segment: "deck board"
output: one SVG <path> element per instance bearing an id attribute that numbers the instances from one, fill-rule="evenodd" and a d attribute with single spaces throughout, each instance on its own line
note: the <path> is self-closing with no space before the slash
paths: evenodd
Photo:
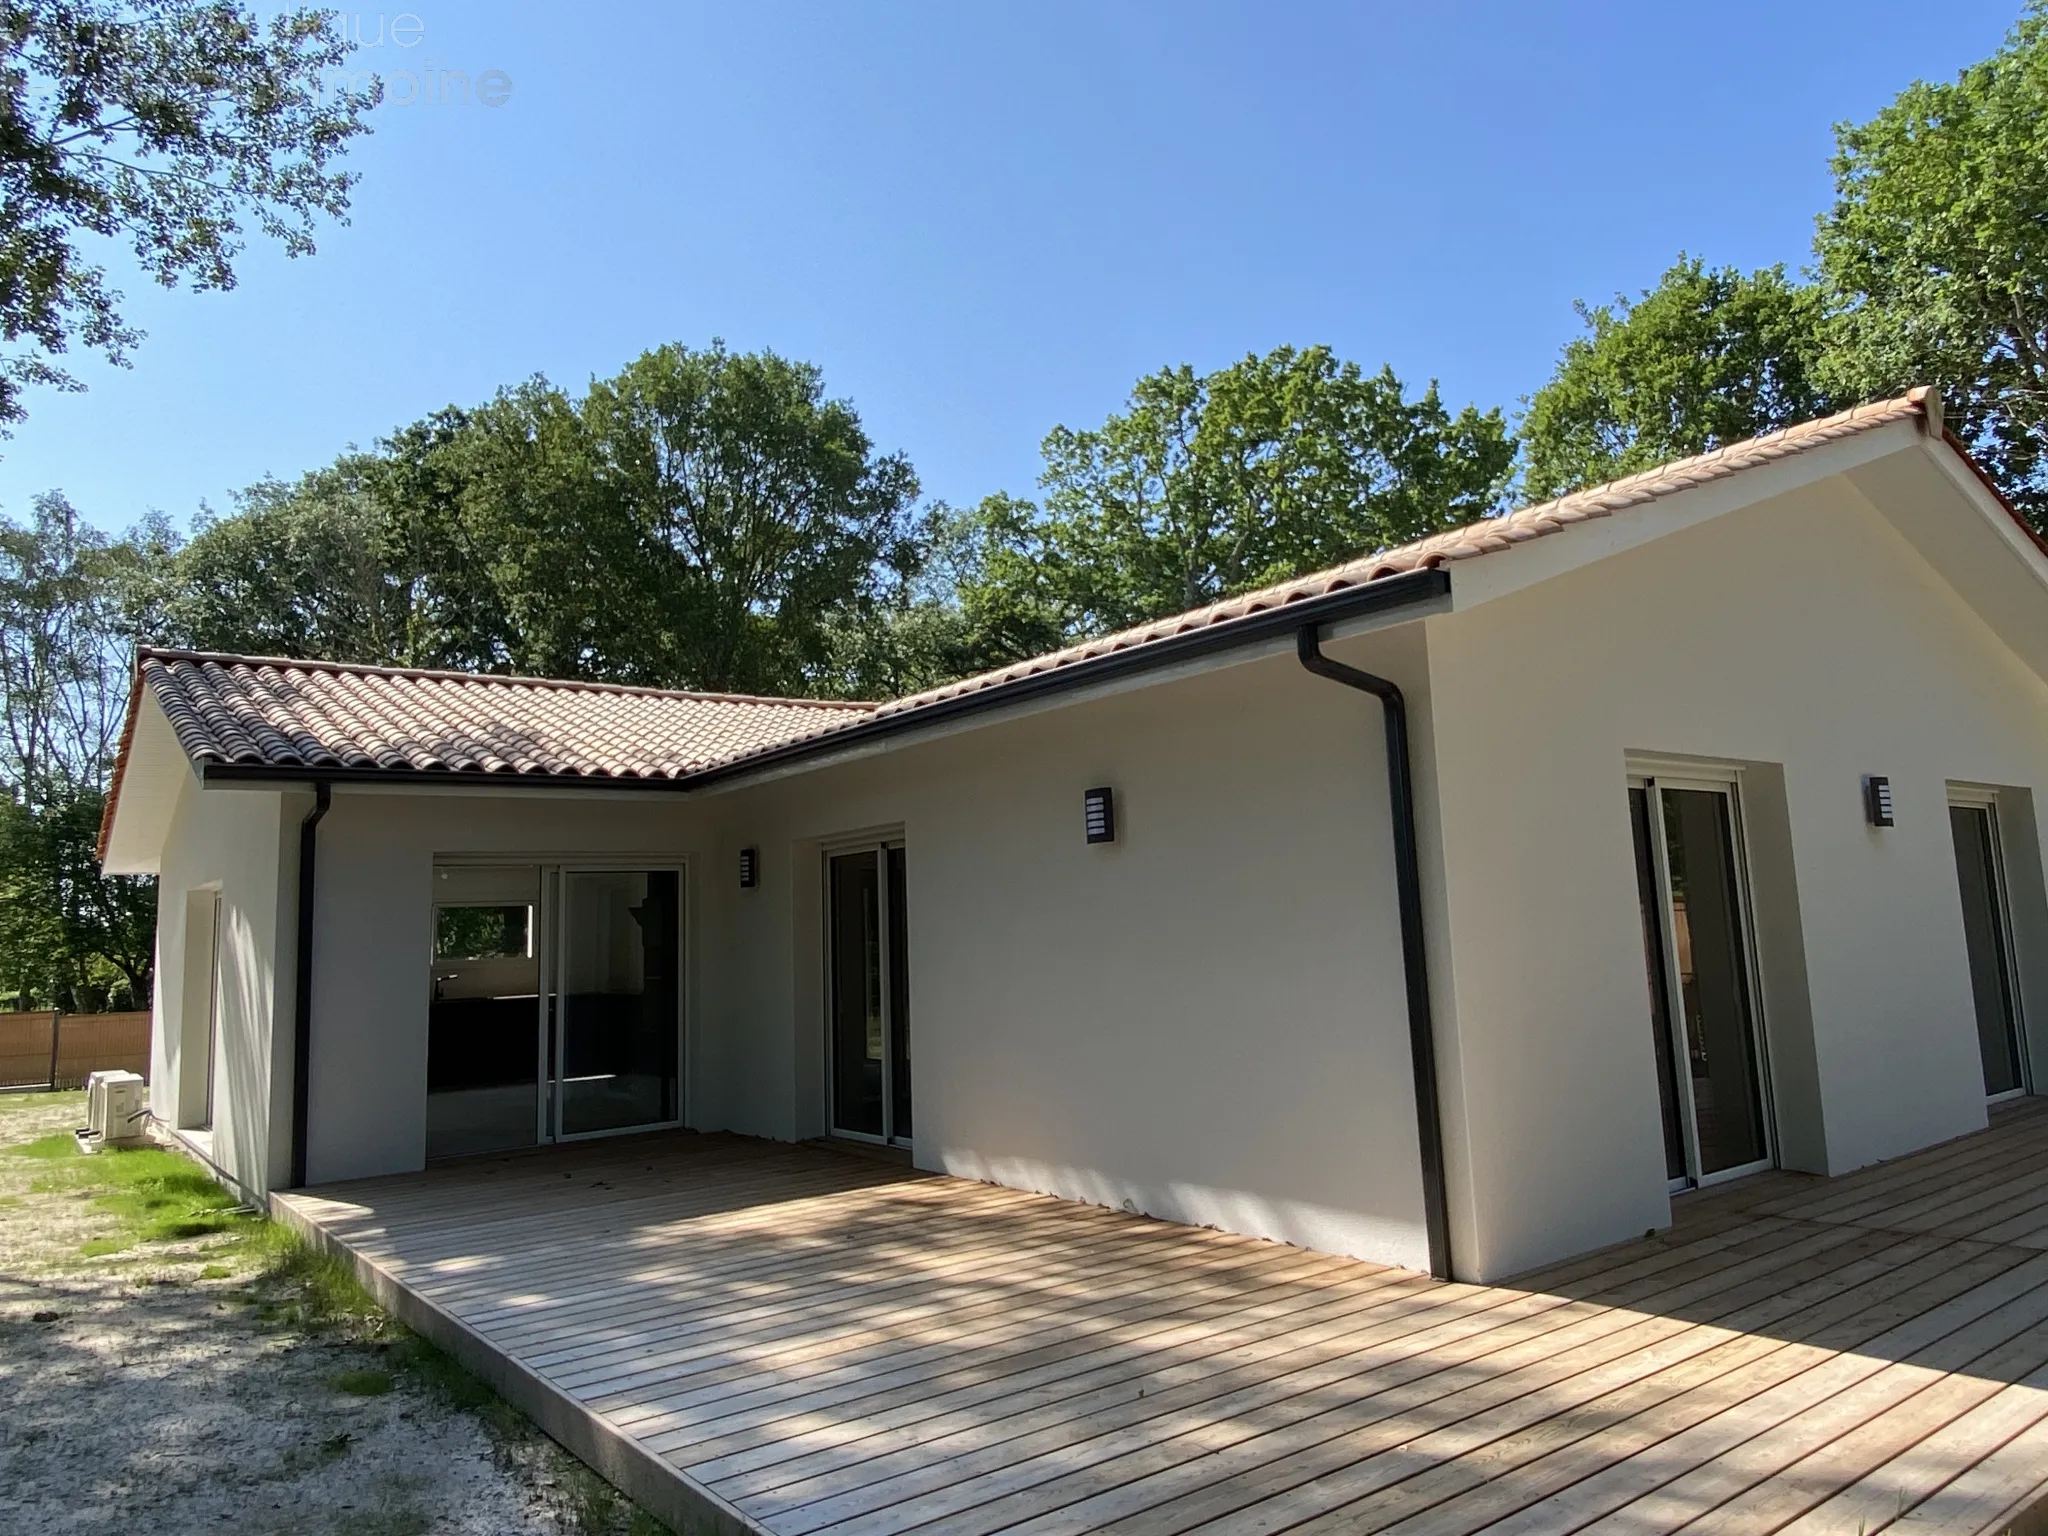
<path id="1" fill-rule="evenodd" d="M 1776 1173 L 1678 1201 L 1668 1232 L 1491 1287 L 1462 1284 L 811 1149 L 688 1133 L 592 1142 L 273 1197 L 279 1214 L 350 1257 L 377 1293 L 675 1525 L 786 1536 L 1182 1536 L 1231 1536 L 1713 1531 L 1985 1536 L 2048 1499 L 2048 1102 L 2003 1106 L 1986 1132 L 1833 1181 Z"/>

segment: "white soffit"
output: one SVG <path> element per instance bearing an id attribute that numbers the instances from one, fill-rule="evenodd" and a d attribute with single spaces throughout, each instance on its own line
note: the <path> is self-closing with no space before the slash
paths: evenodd
<path id="1" fill-rule="evenodd" d="M 1856 489 L 1978 613 L 1995 634 L 2039 676 L 2048 681 L 2048 555 L 1987 486 L 1967 460 L 1943 441 L 1924 438 L 1918 453 L 1894 455 L 1859 468 L 1848 477 Z"/>
<path id="2" fill-rule="evenodd" d="M 107 839 L 103 867 L 110 874 L 148 875 L 158 873 L 163 849 L 180 796 L 187 783 L 196 783 L 190 764 L 163 711 L 147 688 L 143 688 L 134 732 L 121 775 L 113 820 Z"/>
<path id="3" fill-rule="evenodd" d="M 1452 607 L 1460 612 L 1716 518 L 1838 475 L 1849 474 L 1880 460 L 1917 453 L 1930 443 L 1920 418 L 1903 420 L 1741 471 L 1690 489 L 1680 490 L 1526 543 L 1453 564 Z"/>

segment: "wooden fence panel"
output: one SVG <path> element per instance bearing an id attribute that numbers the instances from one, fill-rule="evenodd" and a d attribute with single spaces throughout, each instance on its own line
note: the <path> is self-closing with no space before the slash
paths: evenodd
<path id="1" fill-rule="evenodd" d="M 66 1088 L 79 1087 L 91 1071 L 124 1069 L 148 1076 L 151 1014 L 147 1011 L 89 1015 L 63 1015 L 56 1020 L 54 1085 Z M 50 1085 L 53 1080 L 53 1014 L 47 1011 L 0 1014 L 0 1088 Z"/>
<path id="2" fill-rule="evenodd" d="M 56 1081 L 59 1087 L 80 1087 L 90 1072 L 100 1070 L 129 1070 L 147 1078 L 149 1071 L 151 1013 L 146 1011 L 89 1015 L 65 1015 L 60 1022 Z"/>
<path id="3" fill-rule="evenodd" d="M 48 1084 L 51 1077 L 52 1053 L 52 1025 L 56 1015 L 50 1011 L 0 1012 L 0 1088 Z"/>

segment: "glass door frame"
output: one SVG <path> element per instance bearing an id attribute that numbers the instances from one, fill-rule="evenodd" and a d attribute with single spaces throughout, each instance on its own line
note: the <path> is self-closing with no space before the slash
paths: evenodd
<path id="1" fill-rule="evenodd" d="M 1654 763 L 1631 759 L 1626 785 L 1648 792 L 1650 842 L 1658 905 L 1658 938 L 1662 951 L 1662 975 L 1655 980 L 1664 990 L 1687 1174 L 1667 1181 L 1671 1194 L 1701 1189 L 1776 1168 L 1778 1141 L 1769 1057 L 1769 1043 L 1756 941 L 1740 771 L 1692 764 L 1665 770 Z M 1720 794 L 1727 797 L 1739 937 L 1743 950 L 1743 980 L 1753 1028 L 1752 1046 L 1763 1132 L 1764 1154 L 1759 1160 L 1704 1174 L 1687 1038 L 1671 890 L 1669 847 L 1660 791 L 1667 788 Z"/>
<path id="2" fill-rule="evenodd" d="M 1947 786 L 1947 806 L 1985 812 L 1990 843 L 1991 881 L 1997 941 L 2001 944 L 2006 999 L 2015 1040 L 2020 1082 L 2016 1088 L 1986 1097 L 1986 1104 L 2001 1104 L 2031 1095 L 2035 1079 L 2029 1054 L 2024 1003 L 2020 990 L 2018 955 L 2011 921 L 2004 848 L 1996 790 L 1952 783 Z"/>
<path id="3" fill-rule="evenodd" d="M 536 947 L 541 956 L 539 1018 L 542 1090 L 538 1095 L 539 1144 L 563 1143 L 681 1128 L 687 1123 L 689 1019 L 689 985 L 691 957 L 688 941 L 690 888 L 688 860 L 677 858 L 584 858 L 543 862 L 540 866 L 540 890 L 537 917 L 546 942 Z M 564 875 L 588 873 L 647 873 L 674 872 L 678 881 L 677 922 L 676 1118 L 582 1132 L 562 1132 L 563 1096 L 559 1089 L 564 1052 L 564 1011 L 556 980 L 567 972 L 568 925 L 563 919 Z M 556 1071 L 545 1070 L 551 1057 Z"/>
<path id="4" fill-rule="evenodd" d="M 831 841 L 822 846 L 820 864 L 824 980 L 822 1044 L 827 1136 L 908 1150 L 914 1144 L 915 1129 L 908 1135 L 896 1134 L 894 1073 L 895 1023 L 894 935 L 889 890 L 889 853 L 907 850 L 901 831 Z M 836 1027 L 834 945 L 836 941 L 832 864 L 834 858 L 871 852 L 876 855 L 878 903 L 878 962 L 881 990 L 882 1055 L 880 1072 L 883 1132 L 879 1135 L 843 1128 L 839 1123 L 834 1031 Z"/>
<path id="5" fill-rule="evenodd" d="M 532 868 L 538 881 L 532 921 L 539 982 L 535 1018 L 536 1097 L 534 1146 L 681 1128 L 689 1121 L 692 953 L 689 944 L 692 860 L 682 855 L 660 858 L 505 854 L 480 857 L 435 855 L 432 868 Z M 566 925 L 559 920 L 563 873 L 649 872 L 674 871 L 678 878 L 677 925 L 678 984 L 677 1013 L 677 1118 L 585 1132 L 561 1133 L 561 1096 L 557 1089 L 561 1051 L 561 1012 L 555 986 L 566 967 Z M 431 954 L 432 912 L 449 903 L 430 901 L 429 948 Z M 551 1056 L 558 1070 L 549 1071 Z"/>

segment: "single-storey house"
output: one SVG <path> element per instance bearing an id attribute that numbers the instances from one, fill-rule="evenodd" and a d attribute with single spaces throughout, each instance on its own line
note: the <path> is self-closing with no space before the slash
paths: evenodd
<path id="1" fill-rule="evenodd" d="M 2040 801 L 2048 794 L 2048 552 L 1943 429 L 1938 400 L 1919 390 L 912 697 L 862 705 L 143 650 L 102 840 L 106 869 L 161 877 L 152 1105 L 164 1125 L 251 1195 L 581 1138 L 677 1127 L 896 1146 L 919 1167 L 1480 1281 L 1663 1227 L 1686 1191 L 1775 1166 L 1832 1175 L 1969 1132 L 2048 1069 L 2048 911 Z"/>

